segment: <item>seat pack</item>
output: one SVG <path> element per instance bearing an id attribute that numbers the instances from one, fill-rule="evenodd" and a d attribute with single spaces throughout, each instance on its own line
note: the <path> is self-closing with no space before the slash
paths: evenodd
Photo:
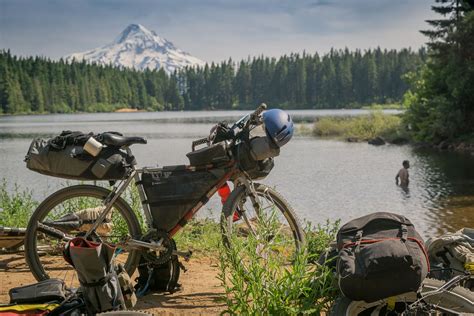
<path id="1" fill-rule="evenodd" d="M 89 138 L 101 139 L 106 135 L 113 134 L 119 137 L 117 133 L 108 133 L 93 135 L 92 133 L 86 134 L 79 132 L 64 131 L 59 136 L 49 139 L 38 138 L 32 141 L 26 156 L 25 160 L 27 168 L 33 171 L 46 175 L 62 178 L 80 180 L 118 180 L 126 177 L 131 166 L 136 163 L 134 157 L 119 147 L 110 145 L 104 146 L 97 156 L 93 156 L 84 150 L 84 145 Z M 124 140 L 119 138 L 114 141 L 120 142 Z"/>

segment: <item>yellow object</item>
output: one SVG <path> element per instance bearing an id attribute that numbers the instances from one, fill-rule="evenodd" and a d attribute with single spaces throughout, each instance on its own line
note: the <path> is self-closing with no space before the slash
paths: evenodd
<path id="1" fill-rule="evenodd" d="M 474 262 L 467 262 L 466 264 L 465 262 L 464 268 L 468 271 L 472 273 L 474 273 Z"/>
<path id="2" fill-rule="evenodd" d="M 387 298 L 387 308 L 389 311 L 393 311 L 395 308 L 396 301 L 396 297 L 394 296 Z"/>
<path id="3" fill-rule="evenodd" d="M 16 305 L 0 306 L 0 312 L 9 311 L 14 311 L 21 312 L 35 310 L 46 310 L 51 311 L 58 307 L 60 305 L 58 304 L 23 304 L 25 305 L 18 304 L 14 304 Z"/>

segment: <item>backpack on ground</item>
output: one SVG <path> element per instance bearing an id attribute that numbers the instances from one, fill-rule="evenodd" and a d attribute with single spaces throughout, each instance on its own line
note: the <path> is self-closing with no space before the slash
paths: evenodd
<path id="1" fill-rule="evenodd" d="M 143 256 L 141 257 L 139 266 L 138 268 L 139 276 L 136 280 L 135 290 L 138 297 L 141 297 L 149 293 L 158 292 L 158 293 L 165 292 L 173 293 L 181 290 L 181 285 L 178 283 L 180 275 L 180 271 L 183 267 L 176 255 L 172 255 L 168 261 L 163 263 L 155 263 L 151 261 Z M 173 250 L 176 250 L 176 243 L 171 238 L 171 246 Z"/>
<path id="2" fill-rule="evenodd" d="M 413 224 L 404 216 L 385 212 L 379 212 L 355 219 L 342 226 L 337 235 L 337 246 L 340 254 L 337 263 L 338 284 L 343 295 L 353 300 L 361 300 L 370 302 L 412 291 L 417 291 L 429 271 L 429 261 L 422 238 L 415 229 Z"/>

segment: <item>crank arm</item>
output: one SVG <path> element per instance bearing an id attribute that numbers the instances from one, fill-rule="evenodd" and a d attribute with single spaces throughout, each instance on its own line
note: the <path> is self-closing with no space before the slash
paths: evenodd
<path id="1" fill-rule="evenodd" d="M 161 245 L 151 243 L 138 240 L 134 239 L 131 239 L 126 242 L 128 248 L 143 248 L 150 249 L 156 251 L 165 251 L 168 249 L 167 248 Z M 192 251 L 188 251 L 184 252 L 184 251 L 173 250 L 172 255 L 183 257 L 185 261 L 189 261 L 190 258 L 192 254 Z"/>
<path id="2" fill-rule="evenodd" d="M 63 232 L 62 231 L 44 224 L 39 222 L 38 223 L 38 231 L 39 231 L 49 236 L 62 240 L 67 242 L 68 241 L 72 240 L 73 238 L 68 236 Z"/>

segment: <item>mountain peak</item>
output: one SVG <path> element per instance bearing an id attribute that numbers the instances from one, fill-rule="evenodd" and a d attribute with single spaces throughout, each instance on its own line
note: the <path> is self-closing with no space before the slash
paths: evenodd
<path id="1" fill-rule="evenodd" d="M 147 28 L 140 24 L 130 24 L 125 28 L 115 41 L 117 43 L 121 43 L 127 40 L 127 38 L 131 38 L 138 35 L 139 36 L 149 37 L 149 39 L 153 39 L 153 37 L 157 37 L 156 33 L 147 29 Z"/>
<path id="2" fill-rule="evenodd" d="M 205 64 L 203 61 L 175 47 L 173 43 L 165 39 L 158 36 L 155 32 L 148 29 L 140 24 L 131 24 L 126 27 L 114 41 L 109 44 L 102 47 L 81 53 L 72 54 L 66 57 L 67 60 L 85 60 L 89 62 L 132 68 L 140 70 L 149 69 L 158 69 L 163 68 L 167 73 L 171 73 L 180 68 L 188 66 L 201 66 Z"/>

